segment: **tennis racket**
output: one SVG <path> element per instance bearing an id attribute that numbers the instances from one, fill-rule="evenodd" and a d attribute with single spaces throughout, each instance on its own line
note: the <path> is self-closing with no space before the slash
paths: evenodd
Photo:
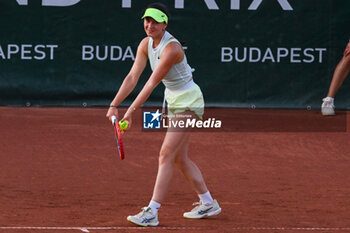
<path id="1" fill-rule="evenodd" d="M 116 137 L 118 153 L 120 157 L 120 158 L 122 161 L 125 157 L 123 143 L 122 136 L 122 132 L 119 125 L 119 122 L 116 116 L 112 116 L 111 118 L 115 133 L 115 137 Z"/>

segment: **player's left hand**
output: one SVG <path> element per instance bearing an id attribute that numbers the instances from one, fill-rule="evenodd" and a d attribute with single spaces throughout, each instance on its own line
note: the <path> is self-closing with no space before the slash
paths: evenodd
<path id="1" fill-rule="evenodd" d="M 127 121 L 128 122 L 128 126 L 127 130 L 129 130 L 131 128 L 132 122 L 132 114 L 127 111 L 122 119 L 122 121 Z"/>

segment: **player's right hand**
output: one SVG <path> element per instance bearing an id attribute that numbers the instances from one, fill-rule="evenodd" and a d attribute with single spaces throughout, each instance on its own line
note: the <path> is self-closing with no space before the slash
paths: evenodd
<path id="1" fill-rule="evenodd" d="M 115 107 L 110 107 L 107 112 L 106 116 L 112 123 L 112 116 L 115 116 L 119 119 L 118 109 Z"/>

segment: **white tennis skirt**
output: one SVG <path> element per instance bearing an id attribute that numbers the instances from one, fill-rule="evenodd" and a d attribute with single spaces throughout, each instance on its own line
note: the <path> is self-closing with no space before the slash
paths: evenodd
<path id="1" fill-rule="evenodd" d="M 204 100 L 203 95 L 198 85 L 191 80 L 186 86 L 178 90 L 169 90 L 167 87 L 165 90 L 165 99 L 168 104 L 168 116 L 170 118 L 176 114 L 184 112 L 188 110 L 194 112 L 201 120 L 204 113 Z"/>

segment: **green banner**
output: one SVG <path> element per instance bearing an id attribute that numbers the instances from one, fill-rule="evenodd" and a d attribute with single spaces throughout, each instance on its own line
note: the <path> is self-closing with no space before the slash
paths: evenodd
<path id="1" fill-rule="evenodd" d="M 290 0 L 164 0 L 170 11 L 169 31 L 181 41 L 186 41 L 185 49 L 189 64 L 195 69 L 194 80 L 202 88 L 207 106 L 218 106 L 264 108 L 320 108 L 321 100 L 327 93 L 333 72 L 342 55 L 350 36 L 350 1 L 338 0 L 308 0 L 304 1 Z M 119 0 L 5 0 L 0 2 L 0 105 L 29 106 L 103 106 L 109 104 L 131 67 L 135 58 L 138 44 L 145 36 L 141 18 L 144 8 L 153 1 Z M 349 109 L 350 89 L 350 81 L 345 81 L 337 94 L 336 105 L 338 109 Z M 134 92 L 125 100 L 124 105 L 130 104 L 149 77 L 151 70 L 147 67 Z M 164 86 L 160 84 L 148 100 L 146 105 L 160 105 L 163 99 Z"/>

